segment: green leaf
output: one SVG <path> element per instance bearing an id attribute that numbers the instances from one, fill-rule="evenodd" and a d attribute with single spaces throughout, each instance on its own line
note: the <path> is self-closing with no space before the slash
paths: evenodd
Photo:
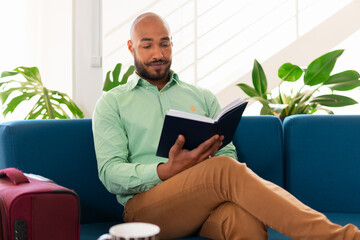
<path id="1" fill-rule="evenodd" d="M 7 91 L 1 91 L 0 94 L 0 99 L 3 104 L 5 104 L 5 103 L 8 98 L 10 94 L 16 91 L 18 91 L 18 88 L 11 88 L 9 89 L 5 90 Z"/>
<path id="2" fill-rule="evenodd" d="M 65 112 L 63 108 L 59 107 L 61 106 L 56 104 L 54 106 L 54 112 L 55 118 L 62 119 L 67 119 L 71 117 Z"/>
<path id="3" fill-rule="evenodd" d="M 237 84 L 237 86 L 241 88 L 242 91 L 250 97 L 252 97 L 259 96 L 258 92 L 253 88 L 250 86 L 246 84 L 242 84 L 244 83 L 240 84 Z"/>
<path id="4" fill-rule="evenodd" d="M 292 63 L 285 63 L 280 67 L 278 71 L 278 75 L 281 79 L 285 81 L 294 82 L 298 80 L 302 75 L 303 73 L 303 71 L 299 66 L 291 64 Z"/>
<path id="5" fill-rule="evenodd" d="M 345 82 L 333 85 L 329 87 L 330 89 L 340 91 L 346 91 L 351 90 L 355 88 L 360 86 L 360 81 L 358 80 L 354 81 Z"/>
<path id="6" fill-rule="evenodd" d="M 25 88 L 36 88 L 38 84 L 37 84 L 33 82 L 14 80 L 7 80 L 9 81 L 1 82 L 0 81 L 0 86 L 2 89 L 3 90 L 10 85 L 12 87 L 17 87 L 19 90 Z M 19 86 L 16 86 L 17 85 Z"/>
<path id="7" fill-rule="evenodd" d="M 264 97 L 255 96 L 257 97 L 253 97 L 253 100 L 254 98 L 257 102 L 258 101 L 263 105 L 268 105 L 272 102 L 268 100 L 263 98 Z"/>
<path id="8" fill-rule="evenodd" d="M 292 109 L 291 114 L 291 115 L 300 114 L 308 114 L 310 113 L 312 108 L 312 104 L 297 104 L 299 105 L 294 105 L 296 106 Z"/>
<path id="9" fill-rule="evenodd" d="M 37 67 L 21 67 L 24 69 L 24 73 L 28 74 L 32 76 L 34 76 L 35 79 L 41 83 L 41 78 L 40 73 Z"/>
<path id="10" fill-rule="evenodd" d="M 1 100 L 4 104 L 3 110 L 3 114 L 5 117 L 8 113 L 12 113 L 22 102 L 27 101 L 36 96 L 40 97 L 26 116 L 25 119 L 32 119 L 65 118 L 70 118 L 63 107 L 68 108 L 71 113 L 76 117 L 82 118 L 84 116 L 82 112 L 70 98 L 67 94 L 56 91 L 50 90 L 43 86 L 38 68 L 36 67 L 19 67 L 14 69 L 15 73 L 20 73 L 28 81 L 10 80 L 4 82 L 0 82 L 0 96 Z M 15 97 L 12 97 L 11 93 L 16 93 Z M 12 73 L 5 73 L 5 75 L 12 75 Z"/>
<path id="11" fill-rule="evenodd" d="M 31 119 L 37 119 L 38 116 L 41 116 L 42 112 L 46 110 L 45 109 L 41 103 L 41 98 L 40 98 L 30 111 L 25 118 L 26 120 Z"/>
<path id="12" fill-rule="evenodd" d="M 259 62 L 255 59 L 254 62 L 254 64 L 252 72 L 252 79 L 255 90 L 258 92 L 258 95 L 263 96 L 265 93 L 266 95 L 267 87 L 267 80 L 264 72 L 262 67 Z"/>
<path id="13" fill-rule="evenodd" d="M 130 75 L 131 76 L 135 70 L 135 67 L 132 65 L 131 65 L 123 76 L 122 81 L 121 80 L 120 85 L 127 83 L 127 81 Z"/>
<path id="14" fill-rule="evenodd" d="M 305 73 L 304 79 L 304 83 L 307 85 L 312 86 L 325 82 L 329 77 L 331 72 L 333 69 L 337 59 L 343 52 L 345 50 L 336 50 L 334 51 L 333 51 L 323 55 L 311 62 L 307 69 Z"/>
<path id="15" fill-rule="evenodd" d="M 68 109 L 75 117 L 81 118 L 85 117 L 83 113 L 77 105 L 71 99 L 67 94 L 56 91 L 51 91 L 51 98 L 53 101 L 57 101 L 60 104 L 64 104 Z M 62 109 L 60 105 L 59 105 L 58 109 L 62 111 L 65 117 L 66 115 L 67 117 L 67 115 L 65 111 Z M 56 95 L 60 97 L 61 98 L 55 98 L 54 95 Z"/>
<path id="16" fill-rule="evenodd" d="M 263 105 L 263 106 L 260 111 L 260 115 L 274 115 L 273 111 L 272 110 L 269 106 L 270 105 Z"/>
<path id="17" fill-rule="evenodd" d="M 330 95 L 322 95 L 314 98 L 311 102 L 320 104 L 324 106 L 333 107 L 340 107 L 356 104 L 358 102 L 353 99 L 345 96 L 333 94 L 328 94 Z"/>
<path id="18" fill-rule="evenodd" d="M 122 64 L 120 63 L 118 63 L 112 72 L 113 81 L 110 77 L 111 71 L 109 71 L 107 72 L 103 88 L 103 91 L 108 91 L 118 86 L 126 83 L 129 76 L 135 71 L 135 67 L 133 65 L 129 66 L 128 70 L 126 72 L 123 76 L 121 82 L 119 82 L 119 78 L 121 70 Z"/>
<path id="19" fill-rule="evenodd" d="M 329 79 L 325 82 L 324 83 L 325 85 L 341 83 L 342 82 L 348 81 L 359 80 L 360 76 L 360 75 L 357 71 L 353 70 L 349 70 L 347 71 L 341 72 L 333 75 L 329 77 Z"/>
<path id="20" fill-rule="evenodd" d="M 19 90 L 15 88 L 11 88 L 5 91 L 1 92 L 0 93 L 0 99 L 4 105 L 8 98 L 10 94 L 18 91 L 22 93 L 20 94 L 23 95 L 27 98 L 24 100 L 30 100 L 33 96 L 37 95 L 37 92 L 33 91 L 19 91 Z"/>
<path id="21" fill-rule="evenodd" d="M 4 71 L 3 73 L 2 71 L 1 78 L 10 76 L 14 76 L 14 75 L 18 74 L 18 72 L 10 71 Z"/>
<path id="22" fill-rule="evenodd" d="M 118 63 L 115 67 L 112 73 L 113 81 L 113 83 L 117 86 L 119 83 L 119 78 L 121 71 L 122 64 L 120 63 Z"/>
<path id="23" fill-rule="evenodd" d="M 5 117 L 8 113 L 12 113 L 18 105 L 24 101 L 28 100 L 27 98 L 34 94 L 29 94 L 25 93 L 21 95 L 13 98 L 6 106 L 5 111 L 4 109 L 3 114 Z"/>
<path id="24" fill-rule="evenodd" d="M 22 67 L 24 66 L 16 68 L 13 70 L 23 75 L 25 78 L 26 79 L 31 82 L 36 82 L 41 84 L 42 85 L 41 79 L 39 71 L 37 67 Z"/>
<path id="25" fill-rule="evenodd" d="M 111 71 L 108 71 L 106 75 L 105 82 L 104 81 L 103 91 L 108 91 L 112 89 L 113 87 L 112 81 L 111 81 L 110 77 Z"/>
<path id="26" fill-rule="evenodd" d="M 42 108 L 36 112 L 29 112 L 27 116 L 25 118 L 26 120 L 31 119 L 36 119 L 40 116 L 41 116 L 43 110 Z"/>
<path id="27" fill-rule="evenodd" d="M 315 108 L 317 109 L 315 110 L 321 110 L 327 112 L 329 114 L 334 114 L 334 112 L 332 110 L 319 106 Z"/>
<path id="28" fill-rule="evenodd" d="M 341 72 L 333 75 L 329 77 L 329 79 L 323 84 L 327 85 L 331 85 L 328 87 L 333 90 L 342 91 L 348 91 L 360 86 L 360 82 L 359 77 L 360 79 L 360 74 L 356 71 L 352 70 L 348 70 L 348 71 Z"/>
<path id="29" fill-rule="evenodd" d="M 50 119 L 55 119 L 54 110 L 53 106 L 52 105 L 50 100 L 49 91 L 44 86 L 43 91 L 42 98 L 44 98 L 45 102 L 46 110 L 47 108 L 47 113 Z"/>
<path id="30" fill-rule="evenodd" d="M 303 104 L 309 100 L 312 96 L 316 90 L 307 90 L 305 91 L 300 93 L 299 91 L 294 98 L 294 104 Z"/>

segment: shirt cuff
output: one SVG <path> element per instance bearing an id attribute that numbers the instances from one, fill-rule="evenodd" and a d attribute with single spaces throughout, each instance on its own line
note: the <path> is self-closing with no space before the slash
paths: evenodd
<path id="1" fill-rule="evenodd" d="M 159 177 L 157 171 L 157 166 L 160 164 L 158 163 L 155 163 L 151 164 L 146 164 L 142 165 L 143 167 L 141 176 L 147 176 L 147 179 L 144 179 L 144 185 L 142 185 L 146 188 L 142 190 L 145 191 L 146 191 L 155 186 L 161 183 L 162 181 Z"/>

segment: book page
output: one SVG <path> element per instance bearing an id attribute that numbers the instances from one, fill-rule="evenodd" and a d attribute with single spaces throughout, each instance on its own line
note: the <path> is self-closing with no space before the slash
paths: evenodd
<path id="1" fill-rule="evenodd" d="M 221 110 L 218 114 L 215 120 L 216 121 L 217 121 L 226 113 L 246 102 L 246 101 L 240 98 L 239 98 L 227 105 L 222 109 Z"/>
<path id="2" fill-rule="evenodd" d="M 216 122 L 213 119 L 203 116 L 196 114 L 185 112 L 180 111 L 176 110 L 170 109 L 167 115 L 182 118 L 189 119 L 202 122 L 212 123 Z"/>

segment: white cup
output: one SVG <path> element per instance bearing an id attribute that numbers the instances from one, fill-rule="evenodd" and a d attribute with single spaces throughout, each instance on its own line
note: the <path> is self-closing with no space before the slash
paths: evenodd
<path id="1" fill-rule="evenodd" d="M 160 230 L 159 226 L 153 224 L 147 223 L 136 222 L 132 222 L 130 223 L 125 223 L 112 226 L 109 230 L 109 234 L 104 234 L 97 239 L 99 240 L 159 240 L 159 236 Z"/>

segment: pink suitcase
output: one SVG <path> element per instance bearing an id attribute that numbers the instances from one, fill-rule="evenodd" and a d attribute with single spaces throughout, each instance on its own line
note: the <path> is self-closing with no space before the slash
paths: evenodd
<path id="1" fill-rule="evenodd" d="M 77 240 L 80 238 L 79 201 L 77 194 L 73 191 L 58 185 L 50 181 L 36 179 L 36 176 L 26 176 L 20 171 L 14 168 L 7 168 L 0 171 L 0 240 Z"/>

